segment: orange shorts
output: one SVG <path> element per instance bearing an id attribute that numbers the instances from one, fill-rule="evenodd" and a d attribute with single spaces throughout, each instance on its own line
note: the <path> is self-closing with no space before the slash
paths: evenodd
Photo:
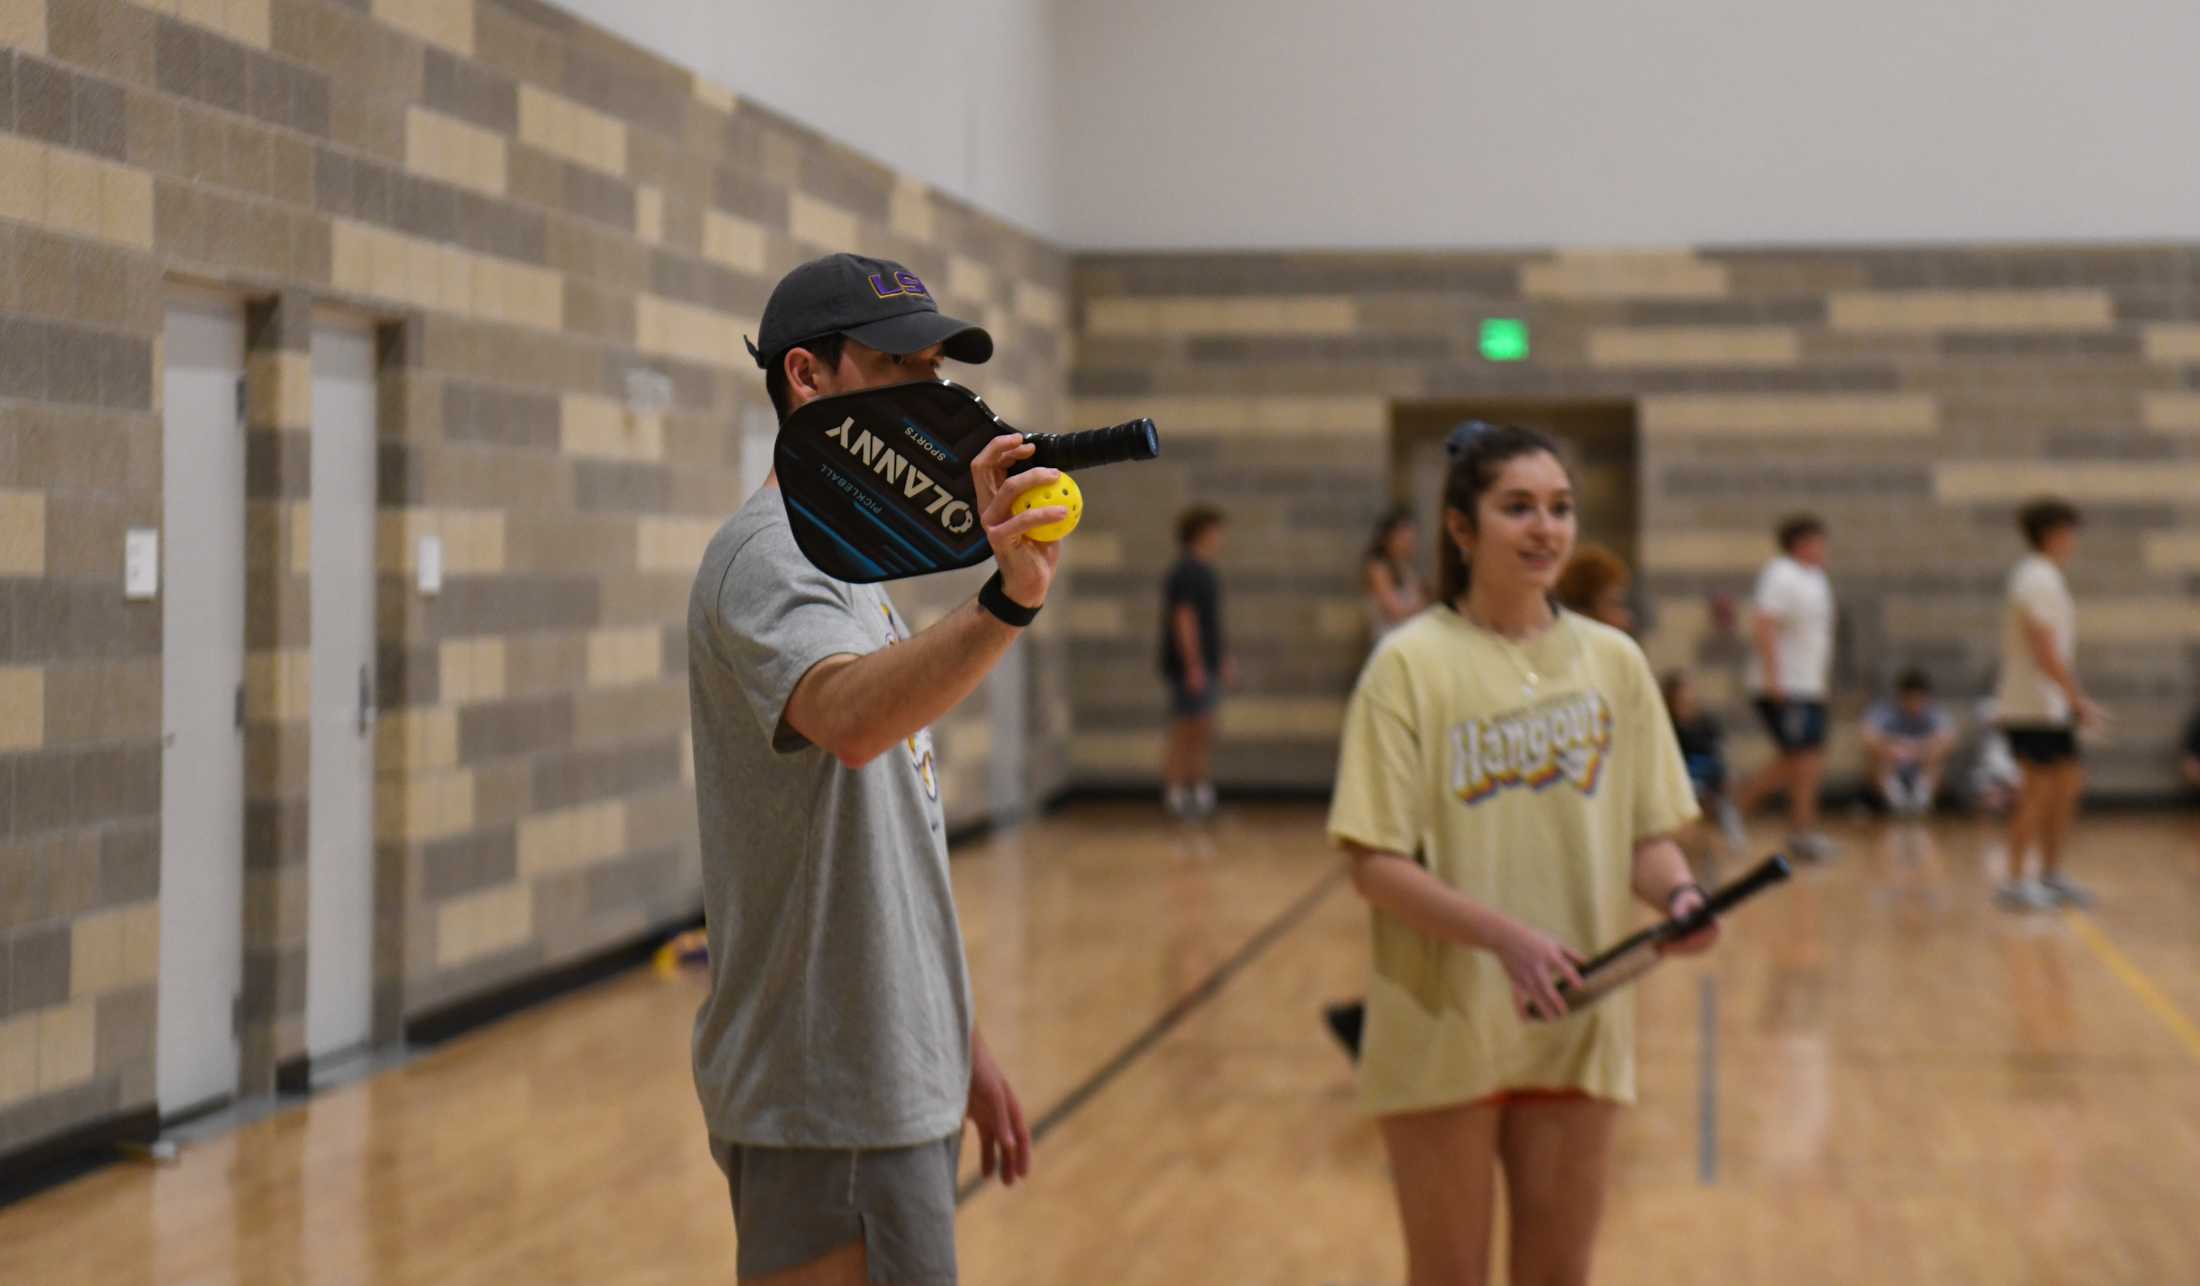
<path id="1" fill-rule="evenodd" d="M 1527 1088 L 1501 1090 L 1469 1102 L 1469 1106 L 1505 1106 L 1571 1100 L 1585 1100 L 1591 1097 L 1585 1090 L 1571 1089 Z"/>

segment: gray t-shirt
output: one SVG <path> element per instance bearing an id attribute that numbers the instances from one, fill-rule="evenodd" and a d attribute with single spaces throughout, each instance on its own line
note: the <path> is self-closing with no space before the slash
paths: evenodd
<path id="1" fill-rule="evenodd" d="M 810 565 L 796 546 L 777 487 L 762 487 L 711 539 L 692 589 L 688 617 L 689 673 L 711 983 L 694 1028 L 694 1076 L 711 1135 L 751 1146 L 869 1148 L 908 1146 L 945 1137 L 961 1128 L 970 1077 L 971 1001 L 950 879 L 931 736 L 926 730 L 854 771 L 783 724 L 786 702 L 804 673 L 831 655 L 872 653 L 908 635 L 882 589 L 837 581 Z"/>

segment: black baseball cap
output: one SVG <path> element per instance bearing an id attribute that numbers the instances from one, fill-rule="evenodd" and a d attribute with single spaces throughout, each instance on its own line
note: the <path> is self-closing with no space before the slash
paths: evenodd
<path id="1" fill-rule="evenodd" d="M 896 262 L 839 252 L 807 262 L 790 271 L 774 288 L 760 322 L 758 340 L 746 345 L 759 366 L 768 369 L 773 358 L 807 341 L 838 333 L 883 353 L 900 356 L 940 344 L 946 357 L 969 364 L 985 363 L 994 354 L 993 338 L 982 327 L 941 314 L 929 290 L 918 277 Z"/>

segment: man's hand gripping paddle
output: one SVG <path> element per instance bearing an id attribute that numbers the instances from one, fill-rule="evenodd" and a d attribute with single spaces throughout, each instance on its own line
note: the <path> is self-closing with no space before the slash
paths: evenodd
<path id="1" fill-rule="evenodd" d="M 789 415 L 776 440 L 775 463 L 782 495 L 798 545 L 814 565 L 839 580 L 858 583 L 895 580 L 977 565 L 993 557 L 980 519 L 970 463 L 995 436 L 1020 432 L 1000 420 L 974 391 L 942 379 L 896 385 L 818 399 Z M 1079 433 L 1022 435 L 1037 449 L 1016 471 L 1039 466 L 1068 471 L 1158 456 L 1160 440 L 1152 420 L 1143 419 Z"/>

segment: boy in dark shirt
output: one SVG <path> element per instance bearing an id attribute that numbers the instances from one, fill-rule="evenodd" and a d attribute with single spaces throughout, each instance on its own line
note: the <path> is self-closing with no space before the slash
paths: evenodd
<path id="1" fill-rule="evenodd" d="M 1221 623 L 1221 588 L 1215 564 L 1222 547 L 1224 520 L 1219 511 L 1203 506 L 1187 510 L 1178 521 L 1181 554 L 1164 581 L 1159 666 L 1169 688 L 1171 718 L 1163 763 L 1166 807 L 1173 816 L 1191 821 L 1213 814 L 1216 799 L 1210 767 L 1216 712 L 1222 688 L 1231 678 Z"/>
<path id="2" fill-rule="evenodd" d="M 1691 683 L 1683 672 L 1675 670 L 1664 675 L 1661 686 L 1692 785 L 1705 812 L 1717 819 L 1725 843 L 1733 853 L 1740 854 L 1747 844 L 1738 810 L 1726 795 L 1727 771 L 1721 745 L 1722 730 L 1716 718 L 1698 708 Z"/>

